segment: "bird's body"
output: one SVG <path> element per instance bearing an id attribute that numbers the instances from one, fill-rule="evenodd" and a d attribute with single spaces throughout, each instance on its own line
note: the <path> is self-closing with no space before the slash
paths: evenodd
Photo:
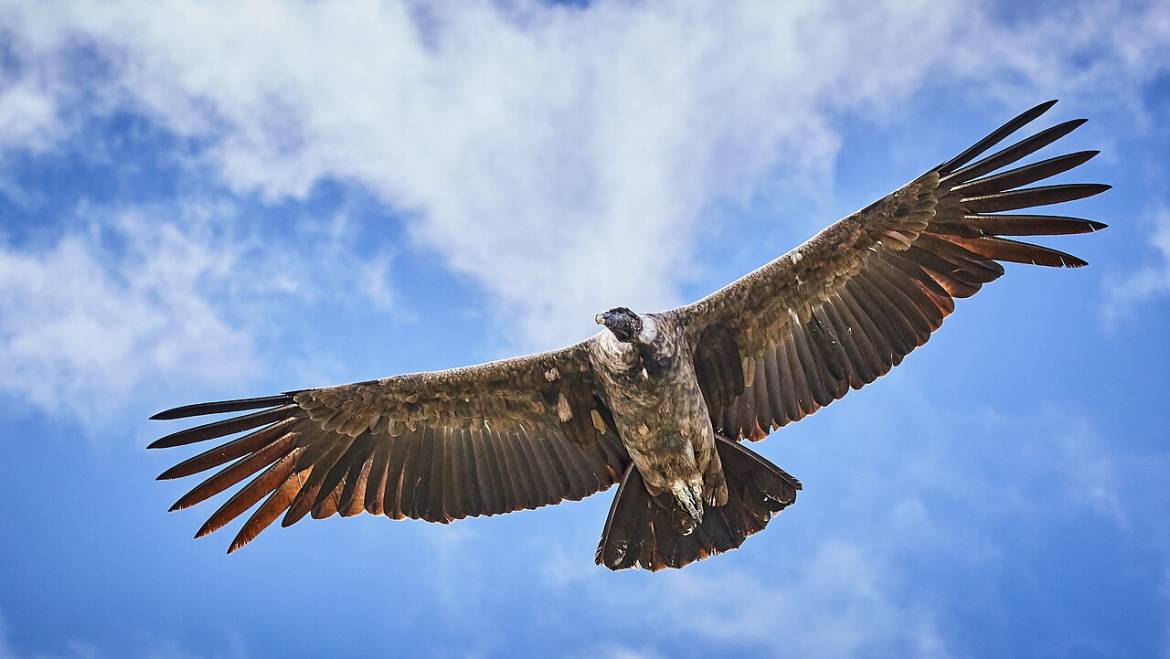
<path id="1" fill-rule="evenodd" d="M 726 486 L 715 445 L 715 431 L 696 375 L 686 334 L 671 317 L 640 316 L 644 327 L 633 343 L 622 342 L 611 332 L 604 332 L 590 347 L 591 362 L 601 381 L 606 400 L 630 458 L 642 476 L 649 494 L 672 507 L 672 520 L 677 530 L 687 534 L 701 522 L 704 503 L 716 506 L 725 505 L 727 498 Z"/>
<path id="2" fill-rule="evenodd" d="M 1093 196 L 1109 186 L 1086 184 L 1029 185 L 1075 168 L 1097 153 L 1091 150 L 1004 169 L 1074 130 L 1082 121 L 1066 121 L 986 156 L 993 146 L 1052 107 L 1048 101 L 1017 116 L 969 148 L 876 202 L 838 221 L 802 245 L 700 301 L 664 313 L 639 314 L 620 307 L 599 315 L 600 334 L 568 348 L 474 366 L 176 408 L 154 416 L 160 419 L 260 410 L 172 433 L 150 447 L 170 447 L 246 433 L 188 459 L 161 474 L 163 480 L 223 467 L 177 501 L 172 510 L 197 504 L 247 480 L 205 523 L 196 536 L 209 534 L 255 506 L 228 550 L 235 552 L 281 516 L 286 526 L 307 516 L 371 514 L 444 523 L 470 516 L 491 515 L 584 498 L 619 482 L 595 558 L 610 569 L 677 567 L 737 547 L 795 499 L 800 482 L 743 445 L 822 408 L 881 377 L 933 334 L 956 305 L 1005 273 L 1000 261 L 1075 268 L 1086 263 L 1067 253 L 1002 237 L 1088 233 L 1106 225 L 1072 217 L 1002 213 Z"/>

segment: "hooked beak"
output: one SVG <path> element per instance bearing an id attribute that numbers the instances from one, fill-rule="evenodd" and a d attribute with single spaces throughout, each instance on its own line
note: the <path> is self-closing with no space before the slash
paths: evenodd
<path id="1" fill-rule="evenodd" d="M 597 314 L 595 317 L 595 322 L 600 325 L 604 324 L 604 315 L 602 314 Z"/>

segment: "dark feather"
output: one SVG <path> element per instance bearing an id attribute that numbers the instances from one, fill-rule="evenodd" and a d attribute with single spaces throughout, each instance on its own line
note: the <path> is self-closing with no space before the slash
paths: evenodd
<path id="1" fill-rule="evenodd" d="M 773 516 L 795 501 L 801 485 L 797 480 L 745 447 L 722 437 L 716 437 L 716 446 L 727 477 L 729 500 L 726 506 L 707 508 L 702 522 L 690 536 L 683 536 L 672 530 L 668 511 L 663 502 L 652 499 L 647 492 L 640 474 L 633 465 L 628 468 L 612 504 L 595 556 L 596 563 L 614 570 L 636 567 L 652 570 L 683 567 L 694 561 L 737 548 L 751 535 L 763 529 Z"/>
<path id="2" fill-rule="evenodd" d="M 965 197 L 972 197 L 1011 189 L 1026 185 L 1060 174 L 1084 163 L 1099 153 L 1098 150 L 1078 152 L 1052 158 L 1024 166 L 984 178 L 977 179 L 953 188 L 955 192 L 961 193 Z"/>
<path id="3" fill-rule="evenodd" d="M 156 478 L 160 481 L 192 475 L 223 464 L 242 456 L 254 452 L 285 433 L 297 420 L 293 418 L 286 418 L 267 427 L 208 450 L 184 461 L 165 471 Z"/>
<path id="4" fill-rule="evenodd" d="M 733 335 L 723 324 L 715 323 L 706 328 L 701 335 L 694 349 L 693 359 L 700 388 L 712 414 L 717 416 L 720 410 L 735 399 L 745 388 L 740 355 Z"/>
<path id="5" fill-rule="evenodd" d="M 290 393 L 272 396 L 212 402 L 182 406 L 160 412 L 149 418 L 152 420 L 170 420 L 195 416 L 239 411 L 285 405 L 293 402 L 292 395 L 295 391 Z"/>
<path id="6" fill-rule="evenodd" d="M 930 226 L 931 232 L 971 237 L 978 237 L 983 235 L 1016 236 L 1080 234 L 1094 232 L 1108 227 L 1103 223 L 1084 219 L 1060 216 L 1032 215 L 964 215 L 960 221 L 935 223 Z"/>
<path id="7" fill-rule="evenodd" d="M 906 276 L 914 281 L 939 311 L 942 318 L 954 311 L 954 300 L 945 288 L 922 266 L 908 259 L 903 253 L 891 252 L 884 252 L 881 258 L 887 265 L 900 271 Z"/>
<path id="8" fill-rule="evenodd" d="M 387 469 L 390 457 L 390 452 L 393 440 L 384 438 L 376 444 L 371 461 L 371 469 L 365 493 L 365 510 L 374 515 L 382 515 L 384 511 L 384 502 L 385 486 L 387 478 Z"/>
<path id="9" fill-rule="evenodd" d="M 318 500 L 318 496 L 322 491 L 322 485 L 332 468 L 348 449 L 354 438 L 346 436 L 339 436 L 339 441 L 329 444 L 329 450 L 324 453 L 320 459 L 311 463 L 312 471 L 306 481 L 305 485 L 295 498 L 281 522 L 282 526 L 289 526 L 301 519 L 312 510 Z M 294 467 L 294 472 L 299 472 L 308 467 L 302 467 L 301 459 L 304 454 L 302 453 Z M 324 495 L 328 496 L 330 492 L 326 490 Z"/>
<path id="10" fill-rule="evenodd" d="M 974 239 L 954 238 L 954 241 L 973 252 L 992 259 L 1053 267 L 1068 267 L 1075 268 L 1087 265 L 1086 261 L 1067 253 L 1041 246 L 1002 238 L 988 236 Z"/>
<path id="11" fill-rule="evenodd" d="M 825 381 L 825 375 L 821 371 L 819 362 L 812 354 L 807 335 L 801 325 L 792 328 L 793 343 L 807 383 L 815 405 L 805 409 L 806 414 L 812 414 L 817 408 L 827 405 L 833 401 L 833 396 Z"/>
<path id="12" fill-rule="evenodd" d="M 853 328 L 847 324 L 841 316 L 837 308 L 837 304 L 833 298 L 826 301 L 818 311 L 825 317 L 833 328 L 834 332 L 845 355 L 844 360 L 848 367 L 848 375 L 849 384 L 853 389 L 858 389 L 875 378 L 876 374 L 871 373 Z"/>
<path id="13" fill-rule="evenodd" d="M 294 433 L 287 433 L 260 450 L 236 462 L 205 480 L 173 504 L 169 510 L 174 511 L 190 507 L 220 493 L 288 454 L 293 448 Z"/>
<path id="14" fill-rule="evenodd" d="M 962 205 L 969 213 L 992 213 L 1036 206 L 1051 205 L 1093 196 L 1109 190 L 1111 186 L 1100 184 L 1065 184 L 1061 185 L 1040 186 L 963 199 Z"/>
<path id="15" fill-rule="evenodd" d="M 250 483 L 236 493 L 215 512 L 199 530 L 195 537 L 199 538 L 217 530 L 250 508 L 281 485 L 292 472 L 296 456 L 290 454 L 281 458 Z"/>
<path id="16" fill-rule="evenodd" d="M 318 496 L 313 506 L 315 518 L 327 517 L 322 507 L 325 503 L 326 498 L 332 495 L 337 488 L 342 484 L 353 469 L 354 465 L 365 461 L 372 451 L 373 443 L 372 436 L 368 432 L 348 441 L 348 448 L 336 462 L 330 467 L 320 486 Z"/>
<path id="17" fill-rule="evenodd" d="M 342 517 L 354 516 L 364 511 L 364 497 L 373 464 L 373 447 L 370 447 L 359 460 L 355 461 L 350 467 L 349 471 L 345 477 L 345 485 L 338 503 L 338 511 Z"/>
<path id="18" fill-rule="evenodd" d="M 974 179 L 1011 164 L 1039 150 L 1066 135 L 1085 123 L 1085 119 L 1077 119 L 1056 125 L 1021 141 L 1014 145 L 970 165 L 943 178 L 944 182 L 954 185 Z"/>
<path id="19" fill-rule="evenodd" d="M 278 421 L 290 416 L 299 408 L 294 404 L 279 407 L 274 409 L 210 423 L 176 432 L 159 439 L 148 446 L 149 449 L 168 448 L 184 445 L 215 438 L 221 437 Z"/>
<path id="20" fill-rule="evenodd" d="M 435 453 L 434 430 L 429 426 L 424 426 L 419 429 L 420 439 L 413 454 L 408 461 L 404 473 L 404 485 L 402 509 L 407 516 L 416 519 L 426 519 L 430 496 L 430 477 L 433 466 L 432 457 Z"/>
<path id="21" fill-rule="evenodd" d="M 291 474 L 282 485 L 269 496 L 245 523 L 233 540 L 227 553 L 231 554 L 249 543 L 274 521 L 287 510 L 304 481 L 305 476 L 303 472 Z"/>
<path id="22" fill-rule="evenodd" d="M 1048 111 L 1057 101 L 1054 99 L 1040 104 L 1016 116 L 964 151 L 934 169 L 945 174 L 952 172 L 986 151 L 1022 127 Z"/>
<path id="23" fill-rule="evenodd" d="M 409 431 L 405 431 L 391 440 L 391 447 L 388 462 L 383 502 L 384 514 L 393 519 L 402 519 L 404 515 L 401 506 L 402 491 L 405 489 L 404 472 L 408 454 L 413 451 L 413 445 L 418 439 L 416 433 Z"/>

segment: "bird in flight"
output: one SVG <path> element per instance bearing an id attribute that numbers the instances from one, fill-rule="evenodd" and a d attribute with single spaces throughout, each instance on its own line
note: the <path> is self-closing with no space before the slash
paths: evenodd
<path id="1" fill-rule="evenodd" d="M 199 529 L 196 538 L 213 532 L 255 507 L 227 551 L 241 549 L 280 516 L 285 527 L 310 514 L 315 518 L 362 513 L 445 523 L 471 516 L 493 515 L 580 499 L 619 483 L 596 553 L 596 563 L 612 569 L 678 567 L 738 547 L 796 499 L 801 482 L 745 446 L 879 378 L 930 337 L 954 308 L 954 299 L 971 296 L 1004 273 L 1001 261 L 1059 267 L 1087 265 L 1076 256 L 1003 236 L 1078 234 L 1103 229 L 1103 223 L 1063 216 L 1003 213 L 1086 198 L 1109 189 L 1096 183 L 1027 186 L 1077 167 L 1098 152 L 1082 151 L 1005 169 L 1077 128 L 1084 120 L 1065 121 L 985 156 L 998 143 L 1051 108 L 1051 100 L 1017 116 L 963 152 L 860 211 L 843 218 L 793 250 L 697 302 L 662 313 L 640 313 L 618 307 L 595 317 L 603 331 L 568 348 L 461 368 L 251 398 L 183 406 L 155 414 L 154 420 L 250 412 L 175 432 L 149 445 L 163 449 L 212 440 L 223 442 L 162 472 L 159 479 L 173 479 L 221 468 L 177 501 L 170 510 L 185 509 L 246 481 Z"/>

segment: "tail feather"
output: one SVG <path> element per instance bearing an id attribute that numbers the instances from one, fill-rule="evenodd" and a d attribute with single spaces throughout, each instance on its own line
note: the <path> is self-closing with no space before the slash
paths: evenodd
<path id="1" fill-rule="evenodd" d="M 669 503 L 656 501 L 647 491 L 641 475 L 632 463 L 628 467 L 613 501 L 595 557 L 597 563 L 614 570 L 639 567 L 653 571 L 667 567 L 680 568 L 692 562 L 739 547 L 749 536 L 763 529 L 774 515 L 795 501 L 800 482 L 762 457 L 739 444 L 717 436 L 717 448 L 727 482 L 729 497 L 726 506 L 706 508 L 701 525 L 688 535 L 681 535 L 672 529 Z"/>

